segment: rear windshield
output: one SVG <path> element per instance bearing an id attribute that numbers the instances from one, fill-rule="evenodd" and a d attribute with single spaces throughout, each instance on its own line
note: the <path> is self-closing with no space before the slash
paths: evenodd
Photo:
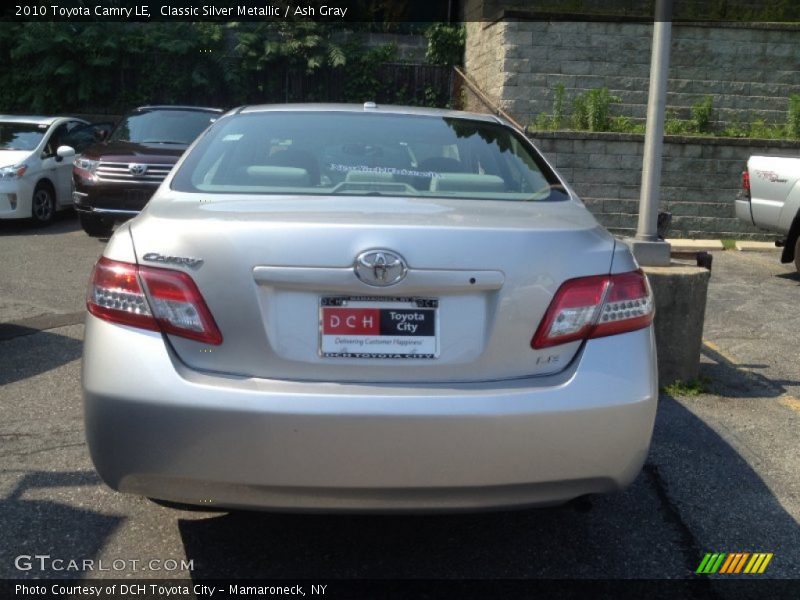
<path id="1" fill-rule="evenodd" d="M 172 188 L 178 191 L 227 194 L 380 195 L 530 201 L 564 200 L 567 195 L 552 172 L 525 140 L 503 125 L 468 119 L 427 116 L 374 114 L 345 112 L 275 112 L 236 115 L 220 120 L 191 152 L 173 179 Z"/>
<path id="2" fill-rule="evenodd" d="M 40 125 L 36 124 L 9 122 L 0 122 L 0 150 L 33 151 L 41 141 L 48 128 L 45 124 Z"/>
<path id="3" fill-rule="evenodd" d="M 218 115 L 214 113 L 195 111 L 171 110 L 155 110 L 135 113 L 126 117 L 119 123 L 110 136 L 110 141 L 119 141 L 140 143 L 189 145 Z"/>

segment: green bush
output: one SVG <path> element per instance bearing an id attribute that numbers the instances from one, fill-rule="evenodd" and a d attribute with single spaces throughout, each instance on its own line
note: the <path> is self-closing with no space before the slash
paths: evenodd
<path id="1" fill-rule="evenodd" d="M 462 64 L 466 37 L 466 32 L 464 26 L 459 26 L 437 23 L 428 28 L 425 32 L 428 43 L 426 54 L 426 60 L 429 64 L 450 66 Z"/>
<path id="2" fill-rule="evenodd" d="M 121 114 L 137 104 L 196 104 L 224 106 L 277 101 L 363 101 L 367 98 L 380 98 L 384 102 L 443 106 L 450 101 L 450 87 L 434 88 L 415 81 L 397 84 L 382 68 L 383 63 L 397 59 L 395 47 L 366 48 L 361 33 L 369 28 L 368 24 L 350 23 L 345 36 L 339 23 L 283 20 L 276 22 L 191 23 L 187 22 L 118 23 L 68 22 L 22 22 L 10 27 L 0 27 L 0 63 L 15 66 L 0 70 L 0 112 Z M 463 39 L 461 28 L 441 29 L 431 39 L 444 40 L 448 31 Z M 444 41 L 437 46 L 443 54 Z"/>
<path id="3" fill-rule="evenodd" d="M 630 118 L 623 116 L 610 118 L 609 131 L 620 133 L 624 133 L 641 134 L 645 133 L 645 122 L 633 122 Z"/>
<path id="4" fill-rule="evenodd" d="M 667 135 L 685 135 L 692 132 L 693 125 L 692 121 L 680 119 L 676 111 L 667 109 L 665 113 L 664 132 Z"/>
<path id="5" fill-rule="evenodd" d="M 366 99 L 375 99 L 381 90 L 382 86 L 377 76 L 376 66 L 386 62 L 394 60 L 397 50 L 395 46 L 391 44 L 375 48 L 368 51 L 359 53 L 355 52 L 355 48 L 361 48 L 357 40 L 344 47 L 346 53 L 350 58 L 347 64 L 347 75 L 344 86 L 345 102 L 362 102 Z M 397 94 L 404 90 L 393 90 Z"/>
<path id="6" fill-rule="evenodd" d="M 554 128 L 552 128 L 552 116 L 544 112 L 540 112 L 537 116 L 533 124 L 533 129 L 540 131 L 550 130 Z"/>
<path id="7" fill-rule="evenodd" d="M 585 91 L 573 100 L 571 122 L 575 129 L 592 131 L 593 132 L 608 131 L 610 127 L 610 104 L 621 102 L 620 98 L 611 94 L 607 88 L 603 87 Z"/>
<path id="8" fill-rule="evenodd" d="M 779 139 L 784 137 L 784 126 L 773 124 L 771 125 L 767 123 L 762 119 L 758 119 L 753 122 L 750 125 L 747 137 L 753 138 L 770 139 Z"/>
<path id="9" fill-rule="evenodd" d="M 234 84 L 235 72 L 225 66 L 223 25 L 211 23 L 68 23 L 25 22 L 0 28 L 0 60 L 9 67 L 0 71 L 0 111 L 47 113 L 111 108 L 125 110 L 132 105 L 151 102 L 169 103 L 185 101 L 192 97 L 213 98 Z"/>
<path id="10" fill-rule="evenodd" d="M 725 128 L 718 132 L 714 131 L 711 125 L 713 112 L 713 96 L 706 96 L 691 107 L 691 119 L 682 119 L 674 109 L 667 109 L 665 114 L 664 131 L 665 135 L 717 135 L 724 137 L 772 139 L 800 138 L 800 94 L 792 94 L 789 99 L 789 106 L 786 125 L 771 124 L 762 119 L 757 119 L 750 123 L 741 123 L 737 114 Z M 581 131 L 604 131 L 621 133 L 644 134 L 646 125 L 644 122 L 636 122 L 625 116 L 610 117 L 610 104 L 621 102 L 619 98 L 611 94 L 607 88 L 597 88 L 585 92 L 572 99 L 572 109 L 569 119 L 571 129 Z M 564 110 L 565 100 L 565 88 L 561 83 L 554 87 L 553 100 L 553 110 L 551 114 L 543 112 L 537 115 L 532 127 L 538 131 L 563 129 L 567 120 Z"/>
<path id="11" fill-rule="evenodd" d="M 560 129 L 564 123 L 565 117 L 564 111 L 565 109 L 564 103 L 565 97 L 565 86 L 560 83 L 554 87 L 553 109 L 551 121 L 550 125 L 552 129 Z"/>
<path id="12" fill-rule="evenodd" d="M 789 97 L 789 104 L 786 127 L 786 133 L 788 137 L 797 139 L 800 138 L 800 94 L 794 94 Z"/>
<path id="13" fill-rule="evenodd" d="M 746 138 L 750 135 L 749 125 L 741 123 L 737 113 L 719 134 L 723 137 Z"/>
<path id="14" fill-rule="evenodd" d="M 692 117 L 691 122 L 694 131 L 698 133 L 711 133 L 711 122 L 713 99 L 710 95 L 706 95 L 703 100 L 692 105 L 691 111 Z"/>

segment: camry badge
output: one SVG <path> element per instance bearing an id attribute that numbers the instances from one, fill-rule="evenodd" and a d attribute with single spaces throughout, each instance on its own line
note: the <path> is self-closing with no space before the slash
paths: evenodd
<path id="1" fill-rule="evenodd" d="M 147 165 L 138 163 L 131 163 L 128 165 L 128 169 L 131 174 L 132 175 L 137 177 L 145 175 L 147 171 Z"/>
<path id="2" fill-rule="evenodd" d="M 203 259 L 190 257 L 167 256 L 157 253 L 151 252 L 146 254 L 142 257 L 145 261 L 179 265 L 182 266 L 186 266 L 192 268 L 197 268 L 203 264 Z"/>
<path id="3" fill-rule="evenodd" d="M 366 284 L 374 286 L 389 286 L 397 283 L 405 277 L 408 271 L 407 266 L 403 258 L 392 251 L 379 249 L 362 252 L 356 259 L 354 270 L 357 277 Z"/>

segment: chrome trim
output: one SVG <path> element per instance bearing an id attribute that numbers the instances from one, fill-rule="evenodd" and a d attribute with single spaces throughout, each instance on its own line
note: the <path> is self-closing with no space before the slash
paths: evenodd
<path id="1" fill-rule="evenodd" d="M 400 255 L 390 250 L 382 249 L 373 249 L 361 253 L 355 258 L 354 271 L 357 277 L 363 282 L 369 285 L 379 287 L 385 287 L 393 285 L 403 280 L 406 276 L 408 269 L 406 262 Z"/>
<path id="2" fill-rule="evenodd" d="M 113 162 L 101 161 L 98 165 L 95 175 L 97 179 L 104 181 L 112 181 L 128 183 L 133 181 L 140 182 L 159 183 L 164 180 L 175 164 L 155 164 L 120 162 Z M 145 173 L 140 175 L 133 174 L 130 169 L 133 164 L 145 168 Z"/>
<path id="3" fill-rule="evenodd" d="M 352 267 L 346 268 L 255 266 L 253 270 L 254 279 L 259 285 L 276 286 L 287 289 L 292 289 L 338 293 L 342 292 L 351 295 L 358 295 L 358 290 L 369 291 L 374 294 L 379 292 L 373 286 L 369 286 L 357 278 Z M 409 269 L 405 279 L 392 288 L 392 295 L 420 295 L 475 291 L 492 291 L 500 289 L 504 282 L 504 274 L 499 271 L 477 270 L 433 270 Z M 386 295 L 385 287 L 379 293 Z"/>
<path id="4" fill-rule="evenodd" d="M 106 209 L 100 208 L 90 207 L 88 212 L 106 214 L 111 214 L 128 215 L 133 216 L 138 215 L 141 211 L 126 210 L 116 209 Z"/>
<path id="5" fill-rule="evenodd" d="M 116 179 L 108 178 L 98 178 L 98 181 L 101 181 L 105 183 L 140 184 L 147 184 L 152 186 L 152 189 L 155 189 L 160 184 L 162 180 L 149 179 L 145 178 Z"/>

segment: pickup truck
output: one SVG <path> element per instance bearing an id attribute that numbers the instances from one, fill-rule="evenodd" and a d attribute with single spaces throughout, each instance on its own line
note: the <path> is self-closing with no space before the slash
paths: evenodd
<path id="1" fill-rule="evenodd" d="M 736 215 L 739 219 L 762 229 L 777 233 L 780 237 L 776 244 L 783 247 L 781 262 L 786 263 L 793 262 L 800 273 L 800 158 L 768 156 L 751 156 L 742 175 L 742 189 L 735 202 Z"/>

